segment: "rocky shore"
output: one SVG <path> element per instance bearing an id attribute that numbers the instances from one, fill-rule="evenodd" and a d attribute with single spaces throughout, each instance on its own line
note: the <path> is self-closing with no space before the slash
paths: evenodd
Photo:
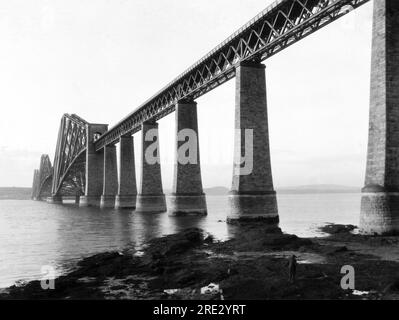
<path id="1" fill-rule="evenodd" d="M 212 236 L 199 229 L 188 229 L 177 234 L 154 239 L 147 244 L 141 253 L 127 247 L 123 252 L 105 252 L 81 260 L 74 271 L 55 279 L 55 290 L 43 290 L 39 281 L 33 281 L 21 286 L 12 286 L 0 293 L 0 299 L 212 299 L 390 299 L 399 299 L 399 237 L 376 237 L 353 234 L 354 226 L 326 225 L 321 230 L 329 235 L 322 238 L 300 238 L 294 235 L 284 234 L 279 228 L 257 225 L 241 226 L 242 230 L 234 239 L 222 242 L 214 241 Z M 342 290 L 340 283 L 343 276 L 340 272 L 343 265 L 352 265 L 355 270 L 355 290 Z M 287 260 L 293 253 L 298 257 L 297 280 L 293 283 L 288 282 L 288 273 Z"/>

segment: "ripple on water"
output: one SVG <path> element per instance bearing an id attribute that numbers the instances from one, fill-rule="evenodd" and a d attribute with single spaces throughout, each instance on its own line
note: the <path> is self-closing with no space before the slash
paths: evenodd
<path id="1" fill-rule="evenodd" d="M 228 239 L 237 231 L 237 227 L 225 224 L 228 209 L 226 196 L 207 196 L 208 213 L 207 217 L 170 217 L 166 214 L 157 214 L 151 215 L 134 213 L 129 210 L 102 210 L 95 208 L 79 208 L 72 204 L 62 205 L 51 205 L 43 202 L 7 200 L 0 200 L 0 287 L 9 286 L 21 279 L 25 281 L 41 278 L 41 266 L 50 265 L 54 267 L 57 275 L 72 269 L 81 258 L 101 252 L 115 250 L 119 251 L 128 246 L 141 250 L 143 243 L 151 238 L 174 233 L 189 227 L 199 227 L 210 233 L 218 240 Z M 317 227 L 327 221 L 346 224 L 357 224 L 360 202 L 360 194 L 333 194 L 307 195 L 278 195 L 278 202 L 281 228 L 284 232 L 297 234 L 299 236 L 313 236 L 320 235 L 317 231 Z"/>

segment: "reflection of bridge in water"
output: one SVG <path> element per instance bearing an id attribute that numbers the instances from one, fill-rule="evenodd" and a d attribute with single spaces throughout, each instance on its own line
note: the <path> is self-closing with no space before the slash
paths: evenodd
<path id="1" fill-rule="evenodd" d="M 240 161 L 249 139 L 242 134 L 235 135 L 235 156 L 232 189 L 230 195 L 230 209 L 229 220 L 259 220 L 278 221 L 277 202 L 272 180 L 268 132 L 265 68 L 261 62 L 363 4 L 369 0 L 278 0 L 267 8 L 195 64 L 109 130 L 108 125 L 89 123 L 75 115 L 64 115 L 61 121 L 53 169 L 47 155 L 42 156 L 39 170 L 35 170 L 32 198 L 60 204 L 65 197 L 74 197 L 81 206 L 91 206 L 133 208 L 140 212 L 160 212 L 167 211 L 162 185 L 159 158 L 158 120 L 176 110 L 176 153 L 184 143 L 177 134 L 181 129 L 191 129 L 198 137 L 197 108 L 195 99 L 231 79 L 236 77 L 235 129 L 252 129 L 252 170 L 250 174 L 242 174 L 244 169 Z M 395 0 L 374 0 L 374 9 L 369 138 L 366 179 L 362 199 L 360 227 L 364 233 L 381 233 L 399 231 L 399 16 L 399 2 Z M 198 152 L 195 161 L 183 165 L 176 155 L 172 200 L 172 204 L 168 209 L 171 215 L 188 214 L 206 214 L 206 199 L 203 193 Z M 142 141 L 141 185 L 137 193 L 134 157 L 133 133 L 143 130 Z M 145 150 L 151 150 L 156 161 L 148 162 L 145 157 Z M 116 146 L 118 142 L 120 150 L 119 173 L 118 178 Z"/>

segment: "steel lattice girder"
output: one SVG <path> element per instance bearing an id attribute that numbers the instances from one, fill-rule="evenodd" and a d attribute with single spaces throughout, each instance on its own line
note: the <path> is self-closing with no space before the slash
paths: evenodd
<path id="1" fill-rule="evenodd" d="M 356 8 L 364 4 L 370 0 L 278 0 L 259 14 L 213 50 L 165 87 L 137 109 L 100 137 L 95 144 L 96 152 L 106 145 L 116 143 L 122 135 L 133 133 L 140 130 L 140 125 L 145 121 L 152 119 L 157 120 L 174 111 L 175 104 L 179 101 L 186 99 L 190 100 L 195 99 L 229 80 L 235 76 L 235 66 L 244 61 L 263 61 L 292 44 L 300 40 Z"/>
<path id="2" fill-rule="evenodd" d="M 49 179 L 52 179 L 53 174 L 53 170 L 49 156 L 45 154 L 41 156 L 39 169 L 34 171 L 34 177 L 32 193 L 32 198 L 40 198 L 41 195 L 43 190 L 43 186 L 47 184 L 48 184 Z M 48 194 L 46 195 L 49 195 L 49 191 Z"/>
<path id="3" fill-rule="evenodd" d="M 63 194 L 60 190 L 66 191 L 73 189 L 78 191 L 84 187 L 84 179 L 79 178 L 80 174 L 76 173 L 76 178 L 74 165 L 80 165 L 82 155 L 86 149 L 87 132 L 86 128 L 88 123 L 86 121 L 74 114 L 64 114 L 61 120 L 57 143 L 54 164 L 54 172 L 52 188 L 52 195 L 68 195 L 72 192 L 65 192 L 68 194 Z"/>
<path id="4" fill-rule="evenodd" d="M 84 194 L 86 178 L 85 180 L 85 174 L 86 154 L 84 149 L 73 162 L 64 176 L 61 183 L 60 182 L 60 187 L 57 194 L 64 196 L 74 196 L 79 195 L 79 196 Z"/>

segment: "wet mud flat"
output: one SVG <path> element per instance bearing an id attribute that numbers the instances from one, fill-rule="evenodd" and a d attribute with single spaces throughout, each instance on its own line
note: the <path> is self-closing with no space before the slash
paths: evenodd
<path id="1" fill-rule="evenodd" d="M 81 260 L 75 270 L 55 279 L 55 290 L 43 290 L 39 281 L 32 281 L 23 285 L 7 287 L 0 294 L 0 299 L 202 299 L 206 300 L 233 299 L 399 299 L 399 237 L 362 236 L 352 233 L 354 226 L 334 225 L 326 225 L 321 230 L 329 235 L 322 238 L 300 238 L 294 235 L 284 234 L 279 228 L 256 224 L 241 226 L 240 232 L 233 239 L 222 242 L 214 241 L 212 236 L 199 229 L 191 228 L 176 234 L 154 239 L 148 242 L 140 253 L 128 247 L 122 252 L 104 252 Z M 341 268 L 345 265 L 351 265 L 355 271 L 355 290 L 342 290 L 341 285 Z M 297 280 L 292 284 L 288 279 L 288 258 L 294 254 L 298 257 Z"/>

